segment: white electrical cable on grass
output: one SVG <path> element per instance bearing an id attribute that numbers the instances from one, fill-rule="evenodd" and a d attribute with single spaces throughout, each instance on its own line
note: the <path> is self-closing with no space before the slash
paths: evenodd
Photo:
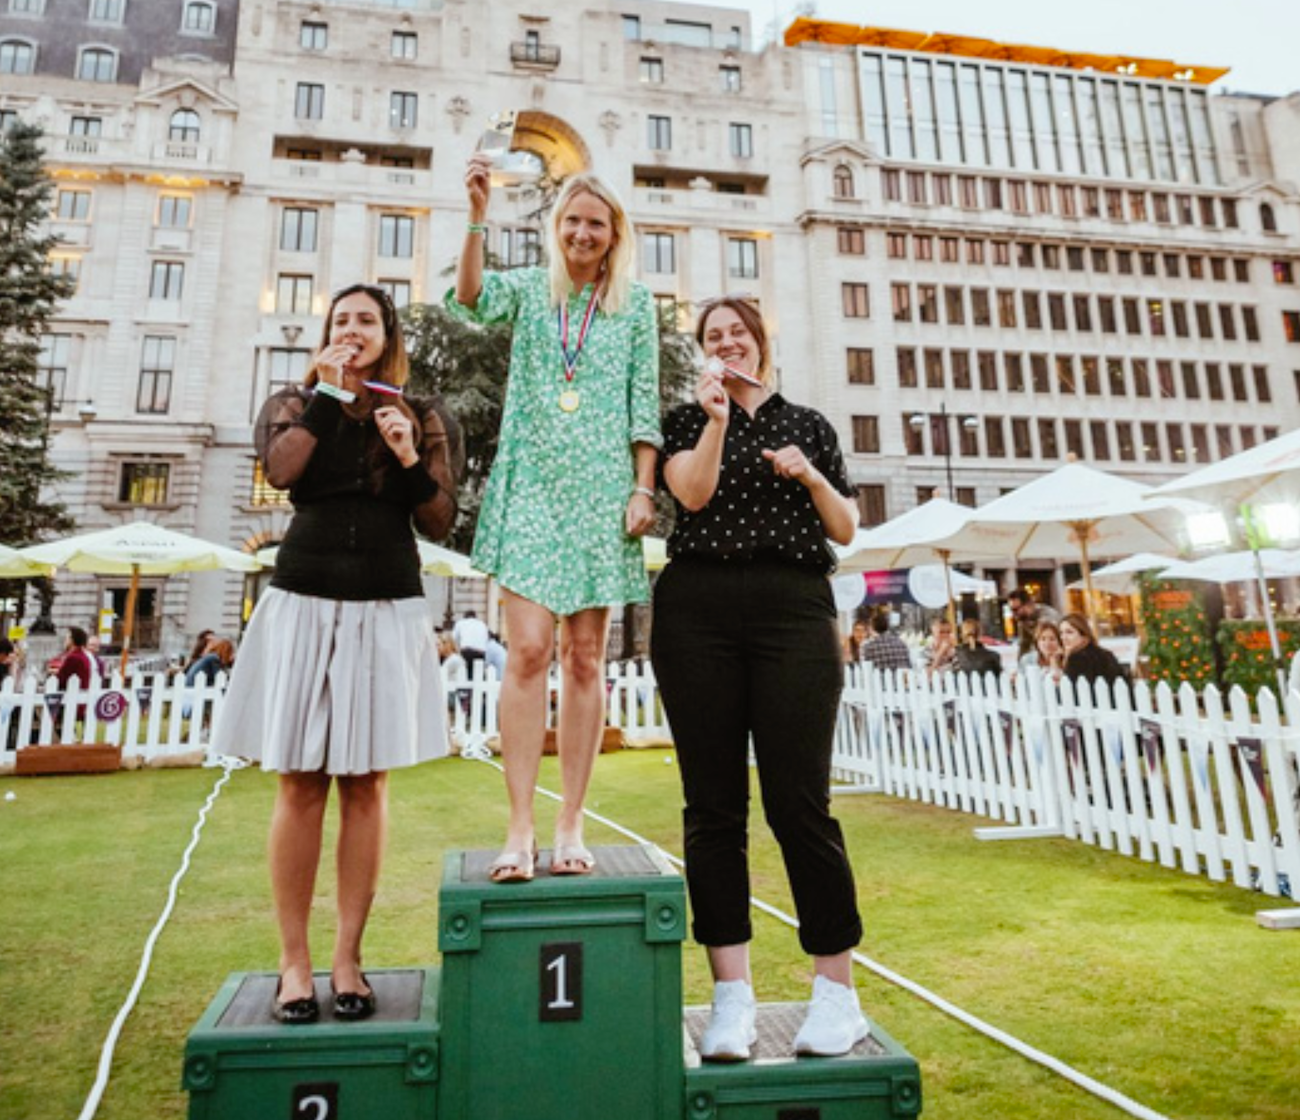
<path id="1" fill-rule="evenodd" d="M 138 998 L 149 970 L 155 945 L 174 908 L 180 882 L 188 870 L 191 857 L 197 845 L 209 811 L 234 769 L 242 768 L 244 764 L 233 758 L 223 757 L 221 763 L 223 771 L 201 809 L 192 832 L 191 840 L 182 857 L 181 865 L 171 882 L 166 903 L 158 921 L 146 941 L 135 981 L 110 1028 L 101 1053 L 96 1079 L 77 1120 L 91 1120 L 96 1114 L 109 1079 L 115 1048 L 122 1029 Z"/>
<path id="2" fill-rule="evenodd" d="M 1166 1116 L 1149 1108 L 983 1020 L 861 953 L 854 950 L 852 959 L 887 981 L 915 995 L 950 1016 L 1035 1063 L 1053 1072 L 1093 1095 L 1139 1120 L 1170 1120 Z M 675 866 L 684 867 L 683 861 L 637 833 L 589 809 L 584 809 L 584 815 L 639 843 L 654 846 Z M 796 918 L 751 895 L 751 906 L 796 929 L 799 924 Z M 537 785 L 538 793 L 562 803 L 562 796 Z M 501 771 L 503 766 L 493 760 L 487 761 Z"/>

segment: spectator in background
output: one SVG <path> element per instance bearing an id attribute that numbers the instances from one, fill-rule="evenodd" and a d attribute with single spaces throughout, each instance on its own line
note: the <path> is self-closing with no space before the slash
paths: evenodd
<path id="1" fill-rule="evenodd" d="M 487 666 L 495 671 L 497 679 L 504 679 L 507 656 L 507 649 L 495 633 L 490 632 L 484 655 Z"/>
<path id="2" fill-rule="evenodd" d="M 1020 659 L 1020 667 L 1022 671 L 1031 668 L 1036 669 L 1053 681 L 1058 681 L 1062 674 L 1065 652 L 1060 629 L 1056 623 L 1044 620 L 1038 623 L 1036 629 L 1035 649 Z"/>
<path id="3" fill-rule="evenodd" d="M 1024 657 L 1035 649 L 1035 630 L 1040 621 L 1059 623 L 1061 618 L 1060 613 L 1048 606 L 1038 603 L 1031 592 L 1023 587 L 1018 587 L 1007 596 L 1007 601 L 1016 623 L 1019 646 L 1019 656 Z"/>
<path id="4" fill-rule="evenodd" d="M 60 690 L 66 690 L 70 681 L 75 678 L 83 690 L 88 689 L 96 672 L 94 664 L 86 648 L 88 640 L 87 632 L 82 628 L 73 626 L 69 628 L 65 642 L 65 650 L 57 672 L 57 682 Z"/>
<path id="5" fill-rule="evenodd" d="M 864 643 L 861 650 L 861 660 L 883 670 L 908 669 L 912 667 L 911 654 L 907 645 L 890 629 L 890 616 L 888 611 L 882 610 L 873 613 L 870 619 L 870 626 L 873 636 Z"/>
<path id="6" fill-rule="evenodd" d="M 458 650 L 472 674 L 473 662 L 484 660 L 490 635 L 487 625 L 478 619 L 474 611 L 467 611 L 453 628 L 452 636 Z"/>
<path id="7" fill-rule="evenodd" d="M 954 655 L 954 670 L 959 673 L 975 673 L 982 676 L 989 673 L 1000 675 L 1002 671 L 1002 662 L 998 654 L 983 644 L 981 625 L 977 619 L 967 618 L 962 621 L 960 629 L 960 642 Z"/>
<path id="8" fill-rule="evenodd" d="M 205 683 L 211 684 L 219 672 L 229 672 L 233 666 L 235 657 L 234 645 L 228 640 L 212 637 L 208 643 L 207 652 L 185 672 L 185 682 L 187 686 L 193 686 L 201 676 Z"/>
<path id="9" fill-rule="evenodd" d="M 209 650 L 209 646 L 215 636 L 211 629 L 204 629 L 198 634 L 188 657 L 182 666 L 182 672 L 188 673 L 192 666 L 202 658 Z"/>
<path id="10" fill-rule="evenodd" d="M 949 672 L 953 667 L 956 651 L 956 644 L 952 622 L 945 616 L 941 616 L 931 621 L 931 637 L 922 655 L 922 662 L 928 676 L 932 677 L 937 673 Z"/>
<path id="11" fill-rule="evenodd" d="M 864 619 L 856 619 L 853 624 L 850 632 L 844 639 L 844 659 L 847 664 L 854 664 L 862 661 L 862 650 L 870 637 L 868 625 Z"/>
<path id="12" fill-rule="evenodd" d="M 6 638 L 0 638 L 0 685 L 7 679 L 13 679 L 16 687 L 17 683 L 17 655 L 13 642 Z"/>
<path id="13" fill-rule="evenodd" d="M 108 676 L 109 668 L 105 660 L 100 654 L 101 640 L 97 632 L 91 632 L 88 636 L 86 650 L 93 666 L 95 678 L 101 681 Z"/>
<path id="14" fill-rule="evenodd" d="M 1114 654 L 1098 644 L 1090 623 L 1082 614 L 1072 613 L 1061 619 L 1059 630 L 1064 650 L 1064 675 L 1072 681 L 1085 680 L 1091 683 L 1102 679 L 1109 684 L 1122 680 L 1127 681 L 1128 675 Z"/>

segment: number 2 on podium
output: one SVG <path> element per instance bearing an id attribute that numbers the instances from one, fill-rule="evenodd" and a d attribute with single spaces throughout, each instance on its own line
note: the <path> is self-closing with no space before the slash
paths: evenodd
<path id="1" fill-rule="evenodd" d="M 543 944 L 540 949 L 539 966 L 539 1020 L 543 1022 L 574 1021 L 582 1019 L 583 973 L 583 942 L 564 942 Z"/>

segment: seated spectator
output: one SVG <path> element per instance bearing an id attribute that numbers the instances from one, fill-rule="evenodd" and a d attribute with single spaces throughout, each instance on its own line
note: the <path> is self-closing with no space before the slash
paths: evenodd
<path id="1" fill-rule="evenodd" d="M 954 656 L 954 670 L 959 673 L 975 673 L 979 675 L 989 674 L 1000 675 L 1002 671 L 1002 662 L 998 654 L 983 643 L 981 625 L 977 619 L 967 618 L 962 621 L 960 629 L 960 641 Z"/>
<path id="2" fill-rule="evenodd" d="M 1114 654 L 1098 644 L 1090 623 L 1083 614 L 1073 613 L 1062 618 L 1060 625 L 1060 635 L 1064 650 L 1063 674 L 1072 681 L 1085 680 L 1092 682 L 1103 680 L 1110 684 L 1120 680 L 1128 681 L 1128 674 Z"/>
<path id="3" fill-rule="evenodd" d="M 865 642 L 861 649 L 861 660 L 883 670 L 908 669 L 912 667 L 911 653 L 907 645 L 890 628 L 890 617 L 888 611 L 877 611 L 871 616 L 870 627 L 874 636 Z"/>
<path id="4" fill-rule="evenodd" d="M 185 671 L 185 684 L 192 687 L 201 677 L 205 684 L 213 684 L 218 673 L 223 671 L 229 673 L 233 666 L 235 654 L 234 647 L 229 640 L 212 637 L 208 641 L 207 651 Z"/>
<path id="5" fill-rule="evenodd" d="M 181 667 L 181 671 L 187 674 L 193 665 L 209 652 L 209 648 L 214 638 L 214 632 L 208 628 L 199 632 L 189 655 Z"/>
<path id="6" fill-rule="evenodd" d="M 1035 649 L 1021 658 L 1019 663 L 1021 670 L 1036 669 L 1053 681 L 1058 681 L 1062 674 L 1065 652 L 1060 629 L 1056 623 L 1044 620 L 1037 623 L 1035 639 Z"/>
<path id="7" fill-rule="evenodd" d="M 949 671 L 953 668 L 956 651 L 953 626 L 947 617 L 941 616 L 931 621 L 931 637 L 922 654 L 922 664 L 929 676 Z"/>
<path id="8" fill-rule="evenodd" d="M 1019 656 L 1024 656 L 1033 652 L 1036 629 L 1039 622 L 1047 622 L 1060 623 L 1060 614 L 1054 608 L 1037 602 L 1032 593 L 1023 587 L 1018 587 L 1008 594 L 1007 602 L 1016 623 L 1019 645 Z"/>

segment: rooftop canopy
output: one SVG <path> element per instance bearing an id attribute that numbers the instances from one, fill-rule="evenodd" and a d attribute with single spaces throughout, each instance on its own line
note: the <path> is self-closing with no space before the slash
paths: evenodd
<path id="1" fill-rule="evenodd" d="M 865 26 L 801 17 L 794 20 L 786 30 L 784 40 L 787 47 L 809 42 L 846 46 L 862 46 L 976 58 L 1113 73 L 1134 77 L 1185 81 L 1207 86 L 1227 73 L 1229 68 L 1190 66 L 1167 60 L 1147 59 L 1124 55 L 1105 55 L 1029 45 L 1001 43 L 986 39 L 938 32 L 931 33 Z"/>

